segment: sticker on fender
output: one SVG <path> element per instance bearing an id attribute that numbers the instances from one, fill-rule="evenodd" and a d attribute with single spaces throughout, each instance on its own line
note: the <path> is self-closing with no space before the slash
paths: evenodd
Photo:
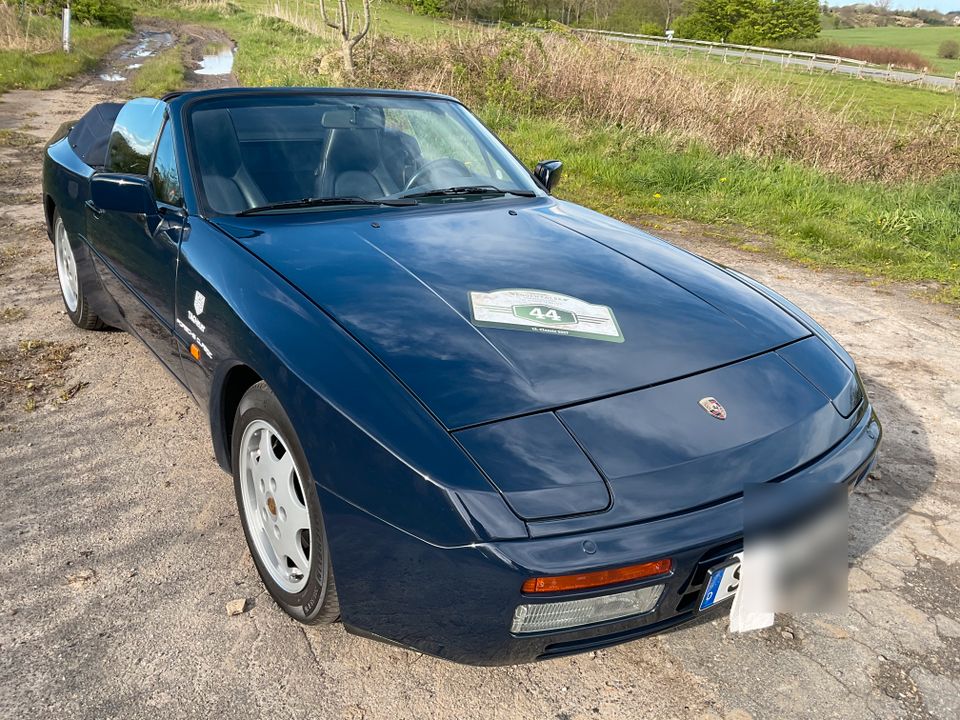
<path id="1" fill-rule="evenodd" d="M 469 296 L 473 323 L 477 326 L 552 334 L 621 343 L 624 339 L 611 308 L 603 305 L 594 305 L 577 298 L 549 291 L 532 289 L 502 289 L 489 292 L 470 291 Z"/>

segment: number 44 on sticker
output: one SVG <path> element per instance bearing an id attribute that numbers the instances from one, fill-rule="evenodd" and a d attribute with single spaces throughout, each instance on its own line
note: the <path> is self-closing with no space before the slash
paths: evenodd
<path id="1" fill-rule="evenodd" d="M 512 308 L 514 314 L 520 318 L 536 321 L 543 323 L 555 323 L 574 324 L 578 322 L 577 316 L 571 312 L 560 309 L 547 306 L 533 305 L 516 305 Z"/>

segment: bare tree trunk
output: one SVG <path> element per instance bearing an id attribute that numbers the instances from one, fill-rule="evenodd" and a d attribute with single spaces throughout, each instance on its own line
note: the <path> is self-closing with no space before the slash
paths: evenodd
<path id="1" fill-rule="evenodd" d="M 364 39 L 369 30 L 371 21 L 370 6 L 370 0 L 362 0 L 363 13 L 362 26 L 356 34 L 353 33 L 354 18 L 349 11 L 347 0 L 337 0 L 337 16 L 334 22 L 330 20 L 324 2 L 320 3 L 321 16 L 324 23 L 336 31 L 340 35 L 344 69 L 347 75 L 352 76 L 355 71 L 353 51 L 357 44 Z"/>

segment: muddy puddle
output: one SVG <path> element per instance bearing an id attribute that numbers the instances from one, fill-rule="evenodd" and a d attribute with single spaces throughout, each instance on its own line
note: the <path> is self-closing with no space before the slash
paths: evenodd
<path id="1" fill-rule="evenodd" d="M 155 55 L 174 44 L 174 36 L 171 32 L 163 31 L 154 31 L 144 30 L 139 33 L 136 45 L 120 54 L 118 62 L 120 67 L 112 71 L 100 74 L 100 80 L 107 82 L 120 82 L 126 80 L 127 76 L 123 74 L 122 70 L 135 70 L 143 66 L 143 60 Z"/>
<path id="2" fill-rule="evenodd" d="M 198 63 L 195 73 L 199 75 L 229 75 L 232 71 L 235 54 L 235 49 L 228 47 L 223 47 L 211 54 L 204 54 L 202 59 Z"/>

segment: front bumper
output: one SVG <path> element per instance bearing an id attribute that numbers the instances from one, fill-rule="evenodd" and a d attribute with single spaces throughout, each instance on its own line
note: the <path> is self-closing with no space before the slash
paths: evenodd
<path id="1" fill-rule="evenodd" d="M 515 664 L 593 650 L 655 633 L 695 618 L 707 571 L 741 549 L 743 524 L 741 496 L 694 511 L 633 525 L 567 535 L 448 548 L 433 546 L 373 517 L 321 489 L 321 502 L 329 519 L 331 549 L 336 562 L 336 576 L 345 625 L 348 631 L 462 663 L 477 665 Z M 560 599 L 546 594 L 535 598 L 521 594 L 521 585 L 527 577 L 560 575 L 645 562 L 665 557 L 673 559 L 673 568 L 668 575 L 616 586 L 616 591 L 662 583 L 666 586 L 656 607 L 646 614 L 576 629 L 517 636 L 509 631 L 517 604 Z M 856 427 L 836 446 L 817 461 L 779 481 L 860 484 L 873 467 L 881 437 L 880 423 L 868 405 Z M 607 594 L 614 588 L 561 594 L 563 600 Z"/>

